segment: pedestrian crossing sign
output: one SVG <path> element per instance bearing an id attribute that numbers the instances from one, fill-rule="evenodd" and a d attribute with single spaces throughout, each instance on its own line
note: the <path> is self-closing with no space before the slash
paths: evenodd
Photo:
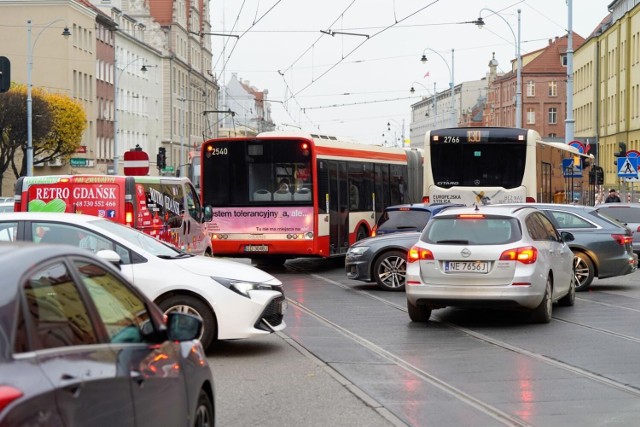
<path id="1" fill-rule="evenodd" d="M 623 178 L 638 178 L 638 158 L 634 157 L 622 157 L 618 158 L 617 157 L 618 177 Z"/>

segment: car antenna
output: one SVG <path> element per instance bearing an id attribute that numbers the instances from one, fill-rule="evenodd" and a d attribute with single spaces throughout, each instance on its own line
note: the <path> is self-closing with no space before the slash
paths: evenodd
<path id="1" fill-rule="evenodd" d="M 477 204 L 478 203 L 474 204 L 475 208 L 474 210 L 477 212 L 478 210 L 479 212 L 479 209 Z"/>

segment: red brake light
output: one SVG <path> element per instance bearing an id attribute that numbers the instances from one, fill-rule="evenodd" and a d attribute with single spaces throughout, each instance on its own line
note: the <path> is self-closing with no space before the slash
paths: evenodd
<path id="1" fill-rule="evenodd" d="M 13 401 L 19 398 L 24 395 L 20 390 L 11 386 L 0 385 L 0 412 Z"/>
<path id="2" fill-rule="evenodd" d="M 514 261 L 518 261 L 524 264 L 532 264 L 536 262 L 537 258 L 537 248 L 530 246 L 526 246 L 528 247 L 523 247 L 506 250 L 500 256 L 499 260 Z"/>
<path id="3" fill-rule="evenodd" d="M 407 258 L 407 262 L 410 263 L 422 260 L 434 260 L 433 254 L 430 250 L 414 246 L 409 250 Z"/>
<path id="4" fill-rule="evenodd" d="M 623 246 L 627 244 L 631 244 L 634 237 L 621 234 L 611 234 L 612 238 L 621 245 Z"/>
<path id="5" fill-rule="evenodd" d="M 424 203 L 428 204 L 430 201 L 430 197 L 428 196 L 423 196 L 422 201 Z"/>
<path id="6" fill-rule="evenodd" d="M 133 227 L 134 213 L 133 203 L 129 202 L 125 202 L 125 225 L 132 227 Z"/>
<path id="7" fill-rule="evenodd" d="M 535 198 L 531 197 L 526 197 L 525 200 L 526 203 L 534 203 L 536 202 Z"/>
<path id="8" fill-rule="evenodd" d="M 457 216 L 459 217 L 457 218 L 464 219 L 482 219 L 485 217 L 484 214 L 461 214 Z"/>

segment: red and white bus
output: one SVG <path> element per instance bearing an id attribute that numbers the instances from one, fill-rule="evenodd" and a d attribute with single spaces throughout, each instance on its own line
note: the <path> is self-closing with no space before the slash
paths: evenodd
<path id="1" fill-rule="evenodd" d="M 201 160 L 201 197 L 206 210 L 211 210 L 212 218 L 209 227 L 216 255 L 275 262 L 297 257 L 331 257 L 345 254 L 350 244 L 369 235 L 378 217 L 386 206 L 401 203 L 420 202 L 422 198 L 422 154 L 420 150 L 382 147 L 362 144 L 334 137 L 314 134 L 268 132 L 252 137 L 223 138 L 208 140 L 202 145 Z"/>
<path id="2" fill-rule="evenodd" d="M 462 203 L 470 206 L 486 204 L 524 202 L 553 203 L 577 203 L 586 204 L 591 198 L 587 169 L 592 160 L 581 148 L 563 143 L 545 142 L 535 130 L 518 128 L 496 127 L 462 127 L 428 131 L 425 137 L 424 162 L 424 189 L 425 201 L 436 203 Z"/>

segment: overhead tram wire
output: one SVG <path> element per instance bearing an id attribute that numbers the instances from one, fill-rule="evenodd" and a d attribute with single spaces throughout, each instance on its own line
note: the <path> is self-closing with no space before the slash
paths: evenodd
<path id="1" fill-rule="evenodd" d="M 291 97 L 295 96 L 307 89 L 321 78 L 327 74 L 335 68 L 347 58 L 361 47 L 368 41 L 375 37 L 379 35 L 400 23 L 410 18 L 428 8 L 439 2 L 441 0 L 433 0 L 432 2 L 422 7 L 406 16 L 393 24 L 386 27 L 377 32 L 363 40 L 362 42 L 357 45 L 349 52 L 345 55 L 337 62 L 330 67 L 311 82 L 298 91 L 294 94 L 292 93 Z"/>
<path id="2" fill-rule="evenodd" d="M 246 2 L 246 0 L 243 0 L 239 11 L 232 26 L 231 32 L 233 32 L 237 23 L 238 23 Z M 223 44 L 222 52 L 226 52 L 227 47 L 228 39 Z M 213 66 L 214 71 L 219 61 L 224 55 L 220 55 Z M 220 73 L 221 77 L 223 75 L 224 69 L 228 61 L 228 58 L 224 63 L 222 69 Z M 232 53 L 239 40 L 239 35 L 235 41 L 234 48 L 232 49 Z M 227 58 L 231 56 L 231 52 L 230 54 Z"/>

